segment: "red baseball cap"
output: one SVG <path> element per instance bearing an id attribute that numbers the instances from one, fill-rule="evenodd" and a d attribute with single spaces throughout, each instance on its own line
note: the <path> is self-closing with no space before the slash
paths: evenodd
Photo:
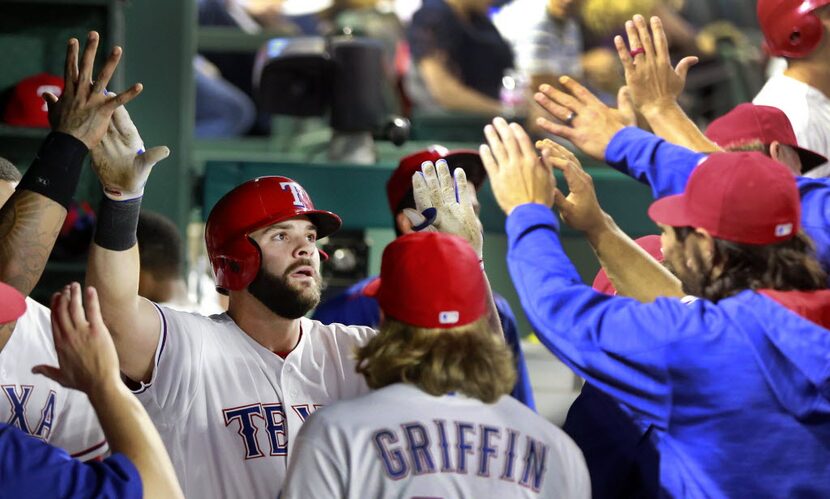
<path id="1" fill-rule="evenodd" d="M 13 287 L 7 284 L 0 282 L 0 324 L 5 324 L 17 320 L 25 312 L 26 308 L 25 299 L 22 294 Z"/>
<path id="2" fill-rule="evenodd" d="M 762 245 L 779 243 L 793 238 L 799 231 L 801 208 L 799 194 L 794 177 L 785 166 L 760 153 L 754 152 L 713 153 L 692 172 L 684 193 L 665 197 L 654 202 L 648 210 L 649 216 L 657 223 L 674 227 L 689 226 L 708 230 L 713 237 L 737 243 Z"/>
<path id="3" fill-rule="evenodd" d="M 16 126 L 48 128 L 50 126 L 48 118 L 48 111 L 46 103 L 42 96 L 44 92 L 50 92 L 59 98 L 64 88 L 64 79 L 47 73 L 40 73 L 20 81 L 15 87 L 5 110 L 4 121 L 9 124 Z"/>
<path id="4" fill-rule="evenodd" d="M 662 251 L 661 237 L 658 235 L 647 235 L 635 240 L 636 243 L 660 263 L 665 259 Z M 617 290 L 609 279 L 604 268 L 601 268 L 594 279 L 592 286 L 595 290 L 608 295 L 617 295 Z"/>
<path id="5" fill-rule="evenodd" d="M 483 316 L 487 309 L 487 286 L 477 256 L 468 242 L 457 236 L 434 232 L 418 232 L 401 236 L 387 246 L 382 257 L 380 279 L 373 281 L 364 289 L 363 294 L 376 297 L 384 314 L 393 319 L 414 326 L 428 328 L 454 328 L 471 323 Z"/>
<path id="6" fill-rule="evenodd" d="M 412 190 L 412 175 L 421 170 L 422 163 L 426 161 L 434 162 L 440 159 L 445 159 L 451 171 L 457 168 L 461 168 L 465 171 L 468 180 L 474 185 L 477 190 L 483 185 L 486 175 L 480 156 L 477 151 L 469 149 L 460 149 L 451 151 L 440 145 L 433 145 L 428 148 L 403 157 L 387 182 L 386 186 L 387 196 L 390 210 L 394 215 L 404 197 Z"/>
<path id="7" fill-rule="evenodd" d="M 799 147 L 795 134 L 790 121 L 784 112 L 774 107 L 744 103 L 735 107 L 729 112 L 715 120 L 706 128 L 705 136 L 724 149 L 757 141 L 769 146 L 774 141 L 794 148 L 799 155 L 802 165 L 802 173 L 826 162 L 827 158 L 815 152 Z"/>

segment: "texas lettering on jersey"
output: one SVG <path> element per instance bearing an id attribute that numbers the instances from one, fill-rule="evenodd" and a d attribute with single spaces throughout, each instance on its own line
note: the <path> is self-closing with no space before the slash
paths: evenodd
<path id="1" fill-rule="evenodd" d="M 42 440 L 47 441 L 53 426 L 56 401 L 56 394 L 54 390 L 50 390 L 43 407 L 33 409 L 39 412 L 38 424 L 32 426 L 26 418 L 30 413 L 28 406 L 30 398 L 35 388 L 33 385 L 2 385 L 2 391 L 9 406 L 9 417 L 6 423 L 16 427 L 26 433 Z"/>
<path id="2" fill-rule="evenodd" d="M 287 456 L 287 440 L 285 422 L 286 416 L 282 403 L 254 403 L 245 406 L 223 409 L 223 415 L 226 427 L 235 427 L 244 447 L 244 456 L 245 460 L 260 458 L 266 456 L 260 443 L 259 430 L 264 428 L 268 443 L 268 456 Z M 304 423 L 312 413 L 323 406 L 319 404 L 301 404 L 291 406 L 292 409 Z"/>
<path id="3" fill-rule="evenodd" d="M 404 423 L 398 428 L 383 428 L 373 433 L 372 442 L 386 474 L 391 480 L 399 480 L 411 475 L 442 473 L 474 474 L 480 477 L 488 478 L 497 473 L 501 480 L 512 482 L 539 493 L 546 471 L 546 460 L 550 449 L 545 443 L 512 429 L 457 421 L 449 422 L 437 419 L 426 425 L 420 422 Z"/>

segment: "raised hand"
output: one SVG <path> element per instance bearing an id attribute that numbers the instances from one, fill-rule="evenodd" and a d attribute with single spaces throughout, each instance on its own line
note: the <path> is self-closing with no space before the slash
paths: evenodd
<path id="1" fill-rule="evenodd" d="M 119 46 L 115 46 L 100 71 L 96 80 L 92 81 L 94 61 L 99 42 L 98 32 L 91 31 L 79 65 L 79 41 L 73 38 L 69 40 L 66 54 L 64 89 L 60 99 L 48 92 L 43 94 L 49 109 L 50 124 L 55 131 L 66 133 L 80 139 L 90 150 L 98 144 L 106 132 L 112 114 L 117 107 L 125 104 L 137 96 L 142 90 L 142 84 L 136 84 L 120 94 L 107 94 L 105 90 L 121 58 L 122 50 Z"/>
<path id="2" fill-rule="evenodd" d="M 606 148 L 615 134 L 624 127 L 633 125 L 630 121 L 633 114 L 628 109 L 624 114 L 610 108 L 603 103 L 592 93 L 573 79 L 563 76 L 559 80 L 566 91 L 561 91 L 549 85 L 541 85 L 534 97 L 536 102 L 562 123 L 556 123 L 545 118 L 538 118 L 537 123 L 540 127 L 553 134 L 565 138 L 591 157 L 604 161 Z M 624 91 L 619 93 L 625 97 Z"/>
<path id="3" fill-rule="evenodd" d="M 101 317 L 97 293 L 94 288 L 86 288 L 84 301 L 79 283 L 72 283 L 63 290 L 53 295 L 51 303 L 51 319 L 54 342 L 60 367 L 41 365 L 33 367 L 32 372 L 46 376 L 66 387 L 80 390 L 88 394 L 96 390 L 102 390 L 120 384 L 118 359 L 113 341 Z"/>
<path id="4" fill-rule="evenodd" d="M 463 238 L 469 242 L 481 259 L 483 254 L 483 243 L 482 226 L 474 210 L 466 175 L 463 169 L 457 167 L 451 176 L 446 160 L 440 160 L 435 163 L 425 162 L 422 166 L 422 172 L 413 174 L 413 188 L 416 210 L 407 209 L 403 211 L 417 230 L 432 230 L 456 235 Z"/>
<path id="5" fill-rule="evenodd" d="M 548 167 L 562 171 L 570 193 L 566 196 L 560 191 L 556 189 L 555 205 L 563 221 L 575 230 L 590 233 L 605 226 L 606 216 L 599 204 L 592 178 L 582 167 L 579 161 L 569 150 L 549 139 L 536 142 L 536 147 L 541 151 L 544 164 Z"/>
<path id="6" fill-rule="evenodd" d="M 687 74 L 689 69 L 698 62 L 698 57 L 684 57 L 675 68 L 671 66 L 667 39 L 660 19 L 656 16 L 650 18 L 651 34 L 643 16 L 637 14 L 632 20 L 625 23 L 629 46 L 627 47 L 621 36 L 616 36 L 614 42 L 625 72 L 626 84 L 630 89 L 635 106 L 641 113 L 658 112 L 663 107 L 676 105 L 677 98 L 684 89 Z"/>
<path id="7" fill-rule="evenodd" d="M 556 182 L 551 170 L 542 164 L 529 137 L 523 128 L 515 123 L 508 124 L 503 118 L 496 118 L 491 125 L 487 125 L 484 130 L 489 145 L 481 145 L 480 150 L 481 158 L 489 177 L 495 198 L 502 210 L 508 215 L 519 205 L 530 203 L 544 204 L 549 207 L 553 205 Z"/>
<path id="8" fill-rule="evenodd" d="M 92 150 L 92 165 L 102 184 L 106 195 L 115 200 L 135 199 L 143 195 L 144 186 L 154 165 L 169 156 L 170 150 L 165 146 L 158 146 L 145 151 L 143 142 L 126 109 L 121 105 L 114 112 L 106 134 L 97 147 Z"/>

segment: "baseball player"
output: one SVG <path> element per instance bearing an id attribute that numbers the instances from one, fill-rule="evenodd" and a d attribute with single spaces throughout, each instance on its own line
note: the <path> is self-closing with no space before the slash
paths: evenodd
<path id="1" fill-rule="evenodd" d="M 282 485 L 294 440 L 304 421 L 320 407 L 367 392 L 366 382 L 356 374 L 352 352 L 376 334 L 372 328 L 322 324 L 304 317 L 320 299 L 320 255 L 315 241 L 336 231 L 342 222 L 334 213 L 316 209 L 303 187 L 288 178 L 276 176 L 251 180 L 230 191 L 211 209 L 206 226 L 207 251 L 216 274 L 217 288 L 229 296 L 228 313 L 209 317 L 174 311 L 138 297 L 139 262 L 135 234 L 143 187 L 152 165 L 142 162 L 143 144 L 126 111 L 121 107 L 113 117 L 115 125 L 92 161 L 107 194 L 98 209 L 98 226 L 89 257 L 88 281 L 99 289 L 105 320 L 113 335 L 124 375 L 134 382 L 134 389 L 164 438 L 186 496 L 275 498 Z M 433 207 L 439 228 L 465 235 L 481 253 L 482 235 L 466 190 L 466 178 L 461 169 L 456 172 L 460 202 L 454 195 L 422 201 L 420 208 Z M 445 166 L 437 170 L 430 165 L 425 172 L 426 182 L 452 186 L 452 178 Z"/>
<path id="2" fill-rule="evenodd" d="M 590 498 L 590 483 L 581 452 L 562 431 L 509 396 L 516 374 L 508 347 L 494 333 L 487 320 L 487 285 L 476 254 L 466 241 L 454 236 L 431 232 L 421 232 L 396 238 L 384 251 L 380 280 L 374 282 L 369 292 L 377 298 L 384 316 L 379 334 L 357 352 L 358 368 L 374 392 L 364 396 L 335 404 L 312 415 L 297 438 L 282 498 L 328 497 L 336 498 L 431 497 L 541 497 Z"/>
<path id="3" fill-rule="evenodd" d="M 117 356 L 111 338 L 102 321 L 96 293 L 93 288 L 86 289 L 83 301 L 80 284 L 73 283 L 52 296 L 52 331 L 59 367 L 48 365 L 36 365 L 31 372 L 45 376 L 64 387 L 88 396 L 100 420 L 113 454 L 99 462 L 84 463 L 72 458 L 64 451 L 29 436 L 10 424 L 0 423 L 0 474 L 3 486 L 0 495 L 4 497 L 109 497 L 130 498 L 153 497 L 178 498 L 183 496 L 161 438 L 143 408 L 123 384 L 119 376 Z M 13 321 L 22 314 L 26 306 L 23 296 L 9 286 L 0 282 L 0 324 Z"/>
<path id="4" fill-rule="evenodd" d="M 498 120 L 484 130 L 490 145 L 481 151 L 497 201 L 507 214 L 508 264 L 523 305 L 542 342 L 575 371 L 628 408 L 644 422 L 654 425 L 660 460 L 660 486 L 668 495 L 690 497 L 826 496 L 830 491 L 826 464 L 830 458 L 830 399 L 825 389 L 828 384 L 827 358 L 830 353 L 830 291 L 825 289 L 826 275 L 811 252 L 809 240 L 800 232 L 800 202 L 795 180 L 785 166 L 758 153 L 717 153 L 709 156 L 691 175 L 683 193 L 657 200 L 648 213 L 662 228 L 663 253 L 689 293 L 702 298 L 687 304 L 676 298 L 660 298 L 646 305 L 629 298 L 605 296 L 584 285 L 560 246 L 558 222 L 550 208 L 553 204 L 578 206 L 591 178 L 574 162 L 545 150 L 543 165 L 521 127 Z M 550 166 L 563 170 L 571 192 L 567 198 L 557 192 Z"/>
<path id="5" fill-rule="evenodd" d="M 107 96 L 101 92 L 118 64 L 121 53 L 119 46 L 114 48 L 100 72 L 93 88 L 89 83 L 92 79 L 93 63 L 98 44 L 98 33 L 91 32 L 82 56 L 79 61 L 79 42 L 72 38 L 67 47 L 65 87 L 60 99 L 51 94 L 44 94 L 49 103 L 52 131 L 44 141 L 35 159 L 17 186 L 3 191 L 15 193 L 9 198 L 3 197 L 0 213 L 0 281 L 10 284 L 26 295 L 33 289 L 44 268 L 61 226 L 78 182 L 84 158 L 106 132 L 110 115 L 115 107 L 134 98 L 142 88 L 136 86 L 117 96 Z M 105 454 L 107 446 L 99 424 L 86 396 L 75 390 L 70 390 L 51 380 L 30 372 L 35 364 L 56 364 L 57 356 L 50 328 L 50 310 L 26 297 L 26 311 L 19 319 L 0 326 L 0 419 L 27 434 L 65 449 L 72 457 L 86 460 Z"/>
<path id="6" fill-rule="evenodd" d="M 458 150 L 450 151 L 441 146 L 436 145 L 402 158 L 386 185 L 388 204 L 394 219 L 394 228 L 398 236 L 414 232 L 413 223 L 407 216 L 407 211 L 416 208 L 412 184 L 412 175 L 419 171 L 424 161 L 436 162 L 442 159 L 446 161 L 450 169 L 463 168 L 468 180 L 469 194 L 477 214 L 480 207 L 476 193 L 486 181 L 486 175 L 480 157 L 475 150 Z M 314 312 L 313 318 L 326 324 L 337 323 L 352 325 L 362 325 L 378 328 L 380 321 L 380 311 L 377 301 L 363 292 L 368 285 L 377 280 L 378 276 L 371 276 L 353 285 L 344 292 L 320 304 Z M 535 410 L 533 394 L 515 317 L 508 302 L 501 296 L 494 292 L 494 299 L 505 338 L 513 353 L 518 375 L 516 384 L 510 395 Z"/>

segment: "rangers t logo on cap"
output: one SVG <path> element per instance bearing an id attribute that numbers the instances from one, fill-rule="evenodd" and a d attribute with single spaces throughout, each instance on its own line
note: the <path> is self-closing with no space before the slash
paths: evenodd
<path id="1" fill-rule="evenodd" d="M 458 311 L 441 311 L 439 314 L 439 323 L 444 324 L 454 324 L 459 321 L 460 315 Z"/>

